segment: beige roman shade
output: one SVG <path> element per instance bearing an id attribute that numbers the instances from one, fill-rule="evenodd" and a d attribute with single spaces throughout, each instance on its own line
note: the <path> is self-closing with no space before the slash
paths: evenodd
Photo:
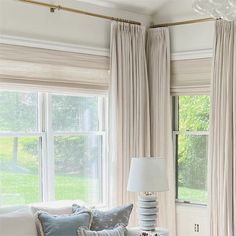
<path id="1" fill-rule="evenodd" d="M 171 66 L 171 95 L 194 95 L 209 94 L 210 92 L 211 70 L 211 58 L 203 58 L 205 59 L 185 60 L 180 60 L 172 61 Z"/>
<path id="2" fill-rule="evenodd" d="M 36 86 L 40 86 L 43 88 L 64 88 L 76 90 L 77 89 L 103 91 L 108 89 L 109 79 L 109 57 L 103 56 L 91 55 L 79 53 L 64 52 L 60 51 L 28 47 L 0 44 L 0 87 L 6 85 L 13 84 L 16 86 L 23 85 Z"/>

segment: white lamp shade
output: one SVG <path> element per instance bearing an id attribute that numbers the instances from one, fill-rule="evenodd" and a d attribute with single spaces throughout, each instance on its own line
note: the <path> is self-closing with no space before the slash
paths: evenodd
<path id="1" fill-rule="evenodd" d="M 166 169 L 166 163 L 164 158 L 146 157 L 142 157 L 144 158 L 132 158 L 128 182 L 127 190 L 133 192 L 158 192 L 167 191 L 168 189 L 168 183 Z"/>

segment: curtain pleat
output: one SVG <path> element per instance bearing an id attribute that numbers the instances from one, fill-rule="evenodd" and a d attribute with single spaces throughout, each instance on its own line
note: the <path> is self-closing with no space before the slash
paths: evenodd
<path id="1" fill-rule="evenodd" d="M 169 191 L 159 194 L 159 214 L 158 225 L 168 228 L 170 236 L 176 235 L 176 224 L 175 201 L 175 174 L 172 138 L 172 134 L 171 119 L 172 121 L 171 108 L 170 83 L 170 49 L 169 32 L 168 28 L 160 28 L 156 29 L 151 29 L 148 31 L 147 42 L 147 58 L 150 98 L 151 141 L 151 156 L 162 157 L 166 158 L 168 179 L 169 183 Z"/>
<path id="2" fill-rule="evenodd" d="M 220 20 L 216 22 L 215 35 L 212 79 L 211 98 L 210 131 L 209 140 L 208 174 L 209 210 L 209 218 L 210 236 L 234 236 L 236 233 L 236 189 L 236 149 L 235 151 L 236 143 L 236 99 L 235 95 L 236 91 L 235 64 L 235 36 L 234 23 L 226 22 Z"/>
<path id="3" fill-rule="evenodd" d="M 145 48 L 145 28 L 141 26 L 132 25 L 125 23 L 112 22 L 111 31 L 111 77 L 109 109 L 110 115 L 109 139 L 110 145 L 109 155 L 112 159 L 110 170 L 112 178 L 112 184 L 110 185 L 111 199 L 111 205 L 120 205 L 129 202 L 135 202 L 135 195 L 127 192 L 127 184 L 131 157 L 137 157 L 150 156 L 150 139 L 149 94 L 146 63 Z M 135 209 L 134 209 L 131 225 L 134 224 Z"/>

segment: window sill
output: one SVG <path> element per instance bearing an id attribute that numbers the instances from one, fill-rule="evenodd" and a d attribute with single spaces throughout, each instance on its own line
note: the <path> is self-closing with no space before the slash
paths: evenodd
<path id="1" fill-rule="evenodd" d="M 175 200 L 176 206 L 180 206 L 193 207 L 206 208 L 207 206 L 207 204 L 201 203 L 197 203 L 185 201 L 176 200 L 176 202 Z"/>

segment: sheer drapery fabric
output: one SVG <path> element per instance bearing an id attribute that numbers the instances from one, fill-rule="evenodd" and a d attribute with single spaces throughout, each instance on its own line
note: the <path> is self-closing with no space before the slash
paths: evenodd
<path id="1" fill-rule="evenodd" d="M 236 89 L 235 66 L 235 35 L 234 24 L 232 23 L 219 20 L 216 23 L 214 49 L 211 96 L 210 132 L 209 139 L 208 177 L 209 205 L 209 218 L 210 236 L 235 236 L 236 232 L 236 184 L 236 114 Z"/>
<path id="2" fill-rule="evenodd" d="M 168 228 L 170 236 L 176 235 L 176 224 L 175 201 L 175 174 L 172 139 L 171 110 L 170 81 L 170 49 L 169 32 L 168 28 L 159 28 L 157 29 L 151 29 L 148 31 L 146 51 L 147 49 L 147 59 L 150 94 L 150 125 L 151 129 L 150 136 L 151 137 L 150 142 L 151 156 L 163 157 L 166 158 L 168 179 L 169 183 L 169 190 L 170 191 L 158 194 L 159 202 L 159 217 L 158 221 L 159 225 Z"/>
<path id="3" fill-rule="evenodd" d="M 112 157 L 112 165 L 109 169 L 113 182 L 110 186 L 112 205 L 120 205 L 129 202 L 135 202 L 135 195 L 127 192 L 127 184 L 131 157 L 140 156 L 150 156 L 150 133 L 149 100 L 149 94 L 147 72 L 145 50 L 145 28 L 141 26 L 124 23 L 112 22 L 111 29 L 111 76 L 109 109 L 110 115 L 110 133 L 109 137 L 110 147 L 110 157 Z M 136 215 L 134 209 L 133 216 Z"/>

